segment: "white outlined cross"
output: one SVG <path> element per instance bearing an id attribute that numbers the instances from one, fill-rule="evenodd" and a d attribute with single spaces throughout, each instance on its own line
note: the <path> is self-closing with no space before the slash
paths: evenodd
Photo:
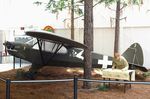
<path id="1" fill-rule="evenodd" d="M 107 68 L 108 65 L 112 65 L 112 61 L 110 60 L 108 60 L 108 56 L 106 56 L 104 55 L 102 60 L 99 59 L 98 62 L 98 64 L 102 64 L 102 68 Z"/>

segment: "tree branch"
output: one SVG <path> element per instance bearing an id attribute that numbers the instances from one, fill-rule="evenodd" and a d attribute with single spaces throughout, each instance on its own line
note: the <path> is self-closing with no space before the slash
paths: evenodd
<path id="1" fill-rule="evenodd" d="M 126 4 L 122 4 L 124 5 L 119 9 L 121 10 L 127 6 Z M 115 11 L 117 10 L 110 8 L 108 5 L 108 9 L 113 10 L 111 11 Z"/>
<path id="2" fill-rule="evenodd" d="M 111 8 L 108 6 L 107 8 L 113 11 L 117 11 L 116 10 Z"/>
<path id="3" fill-rule="evenodd" d="M 126 22 L 127 17 L 128 16 L 121 18 L 119 19 L 122 20 L 124 19 Z"/>
<path id="4" fill-rule="evenodd" d="M 103 2 L 103 0 L 100 0 L 100 1 L 93 5 L 93 7 L 97 6 L 98 4 Z"/>
<path id="5" fill-rule="evenodd" d="M 93 5 L 93 7 L 97 6 L 98 4 L 103 2 L 103 0 L 100 0 L 100 1 Z M 81 15 L 81 16 L 76 17 L 73 19 L 77 19 L 84 16 L 85 15 Z"/>
<path id="6" fill-rule="evenodd" d="M 123 4 L 123 5 L 120 10 L 121 10 L 127 6 L 128 5 Z"/>
<path id="7" fill-rule="evenodd" d="M 150 9 L 149 9 L 145 12 L 148 13 L 150 12 Z"/>
<path id="8" fill-rule="evenodd" d="M 128 16 L 118 19 L 121 20 L 125 19 L 126 21 L 127 17 Z M 110 17 L 110 19 L 116 20 L 115 19 L 117 18 Z"/>

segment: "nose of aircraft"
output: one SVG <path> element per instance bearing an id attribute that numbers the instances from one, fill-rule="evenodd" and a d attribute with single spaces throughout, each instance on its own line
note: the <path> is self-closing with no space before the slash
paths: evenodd
<path id="1" fill-rule="evenodd" d="M 9 49 L 14 49 L 15 45 L 11 42 L 8 41 L 2 44 L 5 46 Z"/>

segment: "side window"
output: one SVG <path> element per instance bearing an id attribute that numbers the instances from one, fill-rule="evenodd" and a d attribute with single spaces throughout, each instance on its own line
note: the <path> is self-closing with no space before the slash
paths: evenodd
<path id="1" fill-rule="evenodd" d="M 58 44 L 49 42 L 46 41 L 44 45 L 43 43 L 43 48 L 45 51 L 54 52 L 55 52 L 58 46 Z M 67 53 L 67 50 L 63 45 L 58 52 L 59 53 Z"/>
<path id="2" fill-rule="evenodd" d="M 49 52 L 55 52 L 58 46 L 58 44 L 46 41 L 44 41 L 42 45 L 42 50 Z M 67 53 L 67 50 L 63 45 L 60 50 L 59 49 L 58 53 Z M 33 45 L 33 49 L 39 49 L 37 41 L 32 44 Z"/>

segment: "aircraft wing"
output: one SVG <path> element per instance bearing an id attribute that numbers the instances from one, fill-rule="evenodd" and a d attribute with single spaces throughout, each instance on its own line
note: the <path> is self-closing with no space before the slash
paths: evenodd
<path id="1" fill-rule="evenodd" d="M 45 31 L 26 31 L 26 35 L 40 39 L 41 39 L 54 42 L 60 44 L 64 44 L 62 45 L 70 47 L 83 48 L 83 49 L 87 48 L 87 46 L 78 42 L 74 41 L 70 39 L 68 39 L 64 37 L 58 35 L 54 33 Z"/>

